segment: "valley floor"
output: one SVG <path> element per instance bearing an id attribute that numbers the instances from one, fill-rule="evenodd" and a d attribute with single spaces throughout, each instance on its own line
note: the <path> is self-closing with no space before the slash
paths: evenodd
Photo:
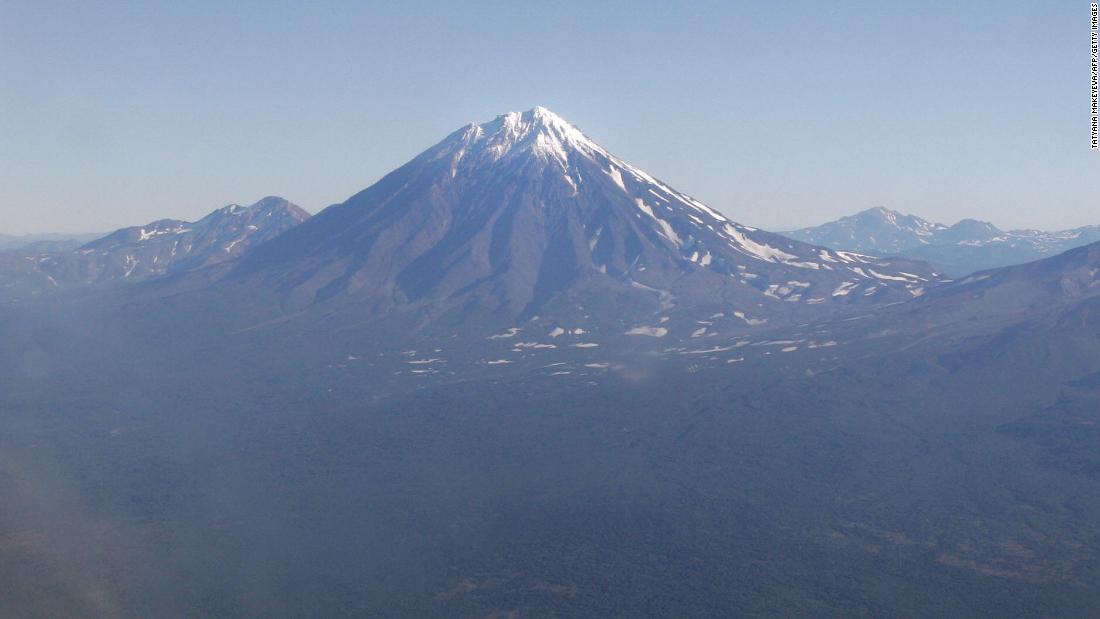
<path id="1" fill-rule="evenodd" d="M 610 365 L 564 374 L 547 367 L 461 377 L 378 379 L 416 367 L 396 349 L 393 364 L 363 373 L 322 363 L 286 364 L 285 349 L 305 346 L 291 339 L 259 351 L 253 338 L 193 338 L 172 348 L 141 343 L 178 335 L 144 333 L 134 320 L 89 330 L 60 315 L 6 313 L 0 361 L 0 544 L 0 614 L 7 616 L 265 616 L 616 617 L 663 616 L 1087 616 L 1100 606 L 1100 463 L 1095 452 L 1100 402 L 1096 313 L 942 347 L 935 343 L 899 351 L 865 350 L 842 361 L 833 347 L 702 363 L 695 355 L 606 353 Z"/>

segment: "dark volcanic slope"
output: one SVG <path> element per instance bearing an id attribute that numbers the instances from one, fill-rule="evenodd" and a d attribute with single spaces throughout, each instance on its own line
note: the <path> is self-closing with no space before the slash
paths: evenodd
<path id="1" fill-rule="evenodd" d="M 666 349 L 623 354 L 611 339 L 578 349 L 568 335 L 531 331 L 485 341 L 496 357 L 444 336 L 423 342 L 404 332 L 381 333 L 367 317 L 340 333 L 322 312 L 248 331 L 217 330 L 211 305 L 193 311 L 171 299 L 98 308 L 0 306 L 0 466 L 0 616 L 631 617 L 1087 617 L 1100 605 L 1100 456 L 1100 296 L 1096 296 L 1096 247 L 1023 268 L 1004 270 L 850 320 L 734 336 L 704 334 Z M 968 299 L 970 313 L 952 318 L 964 337 L 931 337 L 909 324 L 921 315 L 951 317 L 959 299 Z M 1034 303 L 1003 316 L 1002 296 L 1028 296 Z"/>
<path id="2" fill-rule="evenodd" d="M 1069 250 L 1053 257 L 1025 264 L 979 272 L 937 290 L 934 296 L 938 298 L 949 298 L 964 295 L 983 298 L 991 302 L 1010 301 L 1038 305 L 1083 298 L 1100 294 L 1100 242 Z"/>
<path id="3" fill-rule="evenodd" d="M 461 129 L 368 188 L 246 257 L 237 270 L 238 280 L 278 286 L 296 307 L 350 295 L 377 314 L 398 308 L 435 316 L 457 309 L 494 313 L 512 319 L 546 312 L 549 302 L 569 297 L 579 302 L 617 293 L 644 301 L 628 307 L 718 306 L 759 318 L 815 315 L 840 306 L 905 299 L 918 295 L 936 277 L 920 262 L 882 259 L 824 249 L 741 225 L 614 156 L 547 109 L 537 108 Z"/>
<path id="4" fill-rule="evenodd" d="M 937 326 L 953 328 L 982 327 L 1031 318 L 1100 296 L 1100 243 L 1093 243 L 1035 262 L 978 272 L 959 280 L 938 286 L 926 295 L 912 302 L 883 309 L 875 314 L 873 321 L 882 329 L 900 332 L 927 332 Z"/>
<path id="5" fill-rule="evenodd" d="M 1015 316 L 1026 315 L 1100 296 L 1100 243 L 1093 243 L 1049 258 L 1025 264 L 978 272 L 930 292 L 928 296 L 898 310 L 909 315 L 922 317 L 918 324 L 960 322 L 978 320 L 988 320 L 995 317 L 1010 319 Z"/>

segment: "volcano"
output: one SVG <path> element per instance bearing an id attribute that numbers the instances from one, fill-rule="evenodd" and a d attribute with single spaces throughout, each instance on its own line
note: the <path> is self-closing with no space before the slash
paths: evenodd
<path id="1" fill-rule="evenodd" d="M 917 297 L 939 277 L 920 261 L 886 259 L 822 248 L 742 225 L 616 156 L 545 107 L 505 114 L 486 123 L 466 125 L 364 190 L 244 256 L 231 275 L 238 280 L 260 281 L 279 290 L 294 308 L 351 297 L 376 314 L 411 311 L 431 319 L 452 312 L 479 312 L 520 320 L 556 307 L 591 303 L 593 297 L 614 296 L 617 307 L 647 312 L 676 308 L 728 309 L 760 321 L 773 317 L 799 318 L 856 304 L 889 302 Z"/>

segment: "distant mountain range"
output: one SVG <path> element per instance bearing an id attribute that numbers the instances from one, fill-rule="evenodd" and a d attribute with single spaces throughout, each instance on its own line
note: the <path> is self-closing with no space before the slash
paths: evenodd
<path id="1" fill-rule="evenodd" d="M 914 215 L 907 215 L 881 207 L 875 207 L 825 224 L 784 233 L 792 238 L 837 249 L 882 255 L 901 256 L 927 261 L 947 274 L 959 276 L 979 270 L 1033 261 L 1100 240 L 1100 225 L 1050 232 L 1034 230 L 1002 230 L 990 223 L 966 218 L 951 226 L 930 222 Z"/>
<path id="2" fill-rule="evenodd" d="M 0 254 L 0 288 L 5 296 L 19 298 L 72 287 L 140 281 L 204 267 L 235 259 L 251 248 L 270 239 L 308 219 L 308 212 L 282 198 L 267 197 L 250 206 L 231 205 L 221 208 L 194 222 L 166 219 L 139 226 L 124 228 L 73 248 L 67 248 L 67 242 L 60 250 L 48 246 L 46 251 L 38 251 L 40 244 L 25 245 Z"/>
<path id="3" fill-rule="evenodd" d="M 41 234 L 19 235 L 6 235 L 0 234 L 0 252 L 17 252 L 26 254 L 33 253 L 60 252 L 75 249 L 87 242 L 100 238 L 103 234 Z"/>

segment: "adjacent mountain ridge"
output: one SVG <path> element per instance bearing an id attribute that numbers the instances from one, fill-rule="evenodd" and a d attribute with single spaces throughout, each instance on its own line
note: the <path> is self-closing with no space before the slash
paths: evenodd
<path id="1" fill-rule="evenodd" d="M 972 219 L 964 219 L 950 226 L 880 207 L 876 207 L 817 226 L 784 233 L 798 240 L 838 249 L 885 255 L 897 255 L 927 261 L 951 275 L 960 276 L 974 271 L 1033 261 L 1100 240 L 1100 226 L 1087 226 L 1063 231 L 1015 230 L 1003 231 L 991 223 Z"/>
<path id="2" fill-rule="evenodd" d="M 15 251 L 0 255 L 0 288 L 10 296 L 20 296 L 76 286 L 143 281 L 234 260 L 250 249 L 275 237 L 309 218 L 309 213 L 282 198 L 269 196 L 250 206 L 232 204 L 214 211 L 195 222 L 170 219 L 159 220 L 145 225 L 124 228 L 70 250 L 36 253 Z"/>
<path id="3" fill-rule="evenodd" d="M 232 204 L 214 211 L 194 223 L 166 218 L 143 226 L 120 229 L 104 237 L 86 244 L 77 250 L 78 254 L 95 257 L 94 266 L 98 271 L 87 273 L 99 279 L 137 279 L 159 276 L 173 271 L 194 269 L 235 259 L 253 247 L 273 238 L 308 219 L 310 214 L 281 197 L 268 196 L 248 207 Z"/>

